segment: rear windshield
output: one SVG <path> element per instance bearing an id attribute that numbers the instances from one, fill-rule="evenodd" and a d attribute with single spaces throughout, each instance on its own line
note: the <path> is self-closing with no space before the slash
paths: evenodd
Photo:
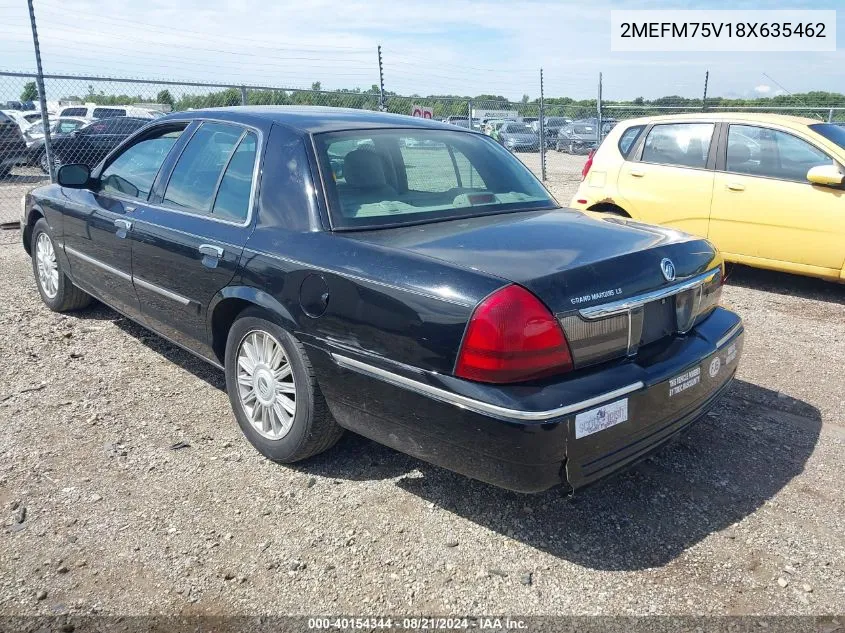
<path id="1" fill-rule="evenodd" d="M 808 127 L 845 150 L 845 129 L 842 125 L 826 124 L 812 124 Z"/>
<path id="2" fill-rule="evenodd" d="M 315 137 L 318 152 L 326 177 L 333 228 L 375 228 L 515 211 L 554 208 L 557 204 L 529 170 L 517 159 L 488 137 L 470 133 L 423 129 L 380 129 L 320 134 Z"/>

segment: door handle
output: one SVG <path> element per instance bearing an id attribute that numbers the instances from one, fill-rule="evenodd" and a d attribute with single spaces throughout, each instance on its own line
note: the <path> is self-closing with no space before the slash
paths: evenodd
<path id="1" fill-rule="evenodd" d="M 746 186 L 740 183 L 734 183 L 736 182 L 733 183 L 728 183 L 726 186 L 727 189 L 734 191 L 744 191 Z"/>
<path id="2" fill-rule="evenodd" d="M 114 219 L 114 224 L 117 230 L 116 233 L 117 237 L 122 239 L 126 238 L 128 233 L 131 229 L 133 224 L 131 221 L 123 219 Z"/>
<path id="3" fill-rule="evenodd" d="M 201 244 L 198 249 L 201 255 L 203 256 L 201 262 L 205 267 L 212 269 L 216 268 L 220 260 L 224 254 L 224 249 L 218 246 L 209 244 Z"/>
<path id="4" fill-rule="evenodd" d="M 646 174 L 645 173 L 644 171 L 633 169 L 629 172 L 631 176 L 636 177 L 642 177 Z"/>

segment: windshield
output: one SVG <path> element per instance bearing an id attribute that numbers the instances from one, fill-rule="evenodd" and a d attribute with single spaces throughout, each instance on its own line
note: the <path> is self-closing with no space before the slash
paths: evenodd
<path id="1" fill-rule="evenodd" d="M 515 134 L 533 134 L 533 130 L 526 125 L 516 124 L 509 124 L 503 128 L 503 131 L 508 133 Z"/>
<path id="2" fill-rule="evenodd" d="M 483 135 L 427 129 L 379 129 L 320 134 L 316 136 L 317 151 L 325 173 L 331 173 L 332 177 L 326 179 L 333 228 L 374 228 L 522 210 L 541 209 L 556 207 L 554 200 L 526 167 L 498 144 Z"/>
<path id="3" fill-rule="evenodd" d="M 842 125 L 828 124 L 810 124 L 809 128 L 844 149 L 845 149 L 845 129 Z"/>
<path id="4" fill-rule="evenodd" d="M 547 119 L 547 125 L 552 126 L 562 126 L 566 124 L 567 120 L 563 118 L 552 117 Z"/>

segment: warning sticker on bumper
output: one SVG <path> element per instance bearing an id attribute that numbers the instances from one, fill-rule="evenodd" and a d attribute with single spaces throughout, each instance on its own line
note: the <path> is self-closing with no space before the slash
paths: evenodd
<path id="1" fill-rule="evenodd" d="M 576 439 L 590 435 L 626 421 L 628 418 L 628 398 L 624 399 L 575 415 L 575 429 Z"/>
<path id="2" fill-rule="evenodd" d="M 701 367 L 696 367 L 669 380 L 669 397 L 672 397 L 695 386 L 700 383 L 701 377 Z"/>

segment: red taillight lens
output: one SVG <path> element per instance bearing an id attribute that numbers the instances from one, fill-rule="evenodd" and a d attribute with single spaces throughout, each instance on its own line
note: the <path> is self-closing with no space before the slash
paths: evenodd
<path id="1" fill-rule="evenodd" d="M 502 383 L 518 382 L 570 371 L 573 366 L 570 350 L 561 327 L 549 310 L 532 294 L 522 287 L 511 285 L 491 295 L 476 308 L 470 320 L 458 358 L 455 374 L 459 377 L 479 382 Z"/>
<path id="2" fill-rule="evenodd" d="M 593 160 L 596 150 L 594 149 L 589 152 L 589 153 L 586 161 L 582 170 L 582 181 L 586 178 L 593 163 Z"/>

